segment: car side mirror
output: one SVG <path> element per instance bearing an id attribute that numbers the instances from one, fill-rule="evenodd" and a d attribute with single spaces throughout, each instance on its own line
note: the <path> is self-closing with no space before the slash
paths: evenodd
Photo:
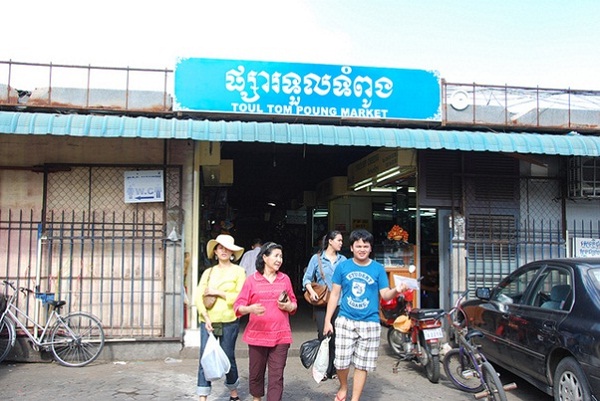
<path id="1" fill-rule="evenodd" d="M 476 297 L 482 300 L 489 300 L 491 296 L 491 291 L 489 287 L 481 287 L 476 289 L 476 294 L 475 292 Z"/>

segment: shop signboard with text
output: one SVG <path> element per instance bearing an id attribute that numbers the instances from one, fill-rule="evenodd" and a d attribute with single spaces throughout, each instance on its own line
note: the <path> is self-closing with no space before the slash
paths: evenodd
<path id="1" fill-rule="evenodd" d="M 174 74 L 175 110 L 179 110 L 248 114 L 288 115 L 314 117 L 386 119 L 440 120 L 440 80 L 437 72 L 424 70 L 381 68 L 341 65 L 329 65 L 196 58 L 178 59 Z"/>

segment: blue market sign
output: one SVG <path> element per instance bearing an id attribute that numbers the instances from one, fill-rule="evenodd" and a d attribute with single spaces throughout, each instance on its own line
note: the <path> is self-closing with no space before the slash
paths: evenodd
<path id="1" fill-rule="evenodd" d="M 362 67 L 342 65 L 328 65 L 192 58 L 177 61 L 174 75 L 175 109 L 181 111 L 185 110 L 248 114 L 264 114 L 348 118 L 440 120 L 440 82 L 436 72 L 421 70 Z"/>

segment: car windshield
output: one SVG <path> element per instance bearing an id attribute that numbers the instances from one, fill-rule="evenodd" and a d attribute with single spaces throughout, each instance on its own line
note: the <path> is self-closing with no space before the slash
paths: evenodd
<path id="1" fill-rule="evenodd" d="M 590 269 L 588 272 L 591 278 L 595 288 L 599 293 L 600 291 L 600 268 L 593 268 L 595 269 Z"/>

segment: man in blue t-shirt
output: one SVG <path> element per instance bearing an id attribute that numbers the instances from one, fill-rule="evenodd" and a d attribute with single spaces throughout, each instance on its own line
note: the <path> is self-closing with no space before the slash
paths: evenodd
<path id="1" fill-rule="evenodd" d="M 340 387 L 336 395 L 336 401 L 345 401 L 347 397 L 349 369 L 352 363 L 355 368 L 351 401 L 358 401 L 365 385 L 368 371 L 375 371 L 380 341 L 381 327 L 379 320 L 379 297 L 389 301 L 407 289 L 403 283 L 395 288 L 390 288 L 386 272 L 384 266 L 370 258 L 374 240 L 373 235 L 363 228 L 351 232 L 349 239 L 353 258 L 343 261 L 336 269 L 332 277 L 333 287 L 330 294 L 325 318 L 324 333 L 329 333 L 334 331 L 331 319 L 340 300 L 339 314 L 335 322 L 336 341 L 335 346 L 335 365 L 340 383 Z"/>

